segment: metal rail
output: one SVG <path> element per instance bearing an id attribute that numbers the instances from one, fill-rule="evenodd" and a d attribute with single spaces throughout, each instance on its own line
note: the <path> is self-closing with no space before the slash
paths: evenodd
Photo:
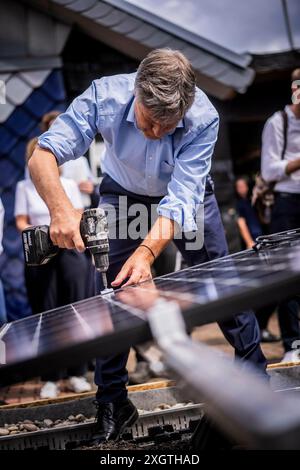
<path id="1" fill-rule="evenodd" d="M 181 380 L 184 389 L 190 398 L 205 402 L 207 412 L 222 430 L 239 442 L 244 443 L 252 448 L 265 449 L 300 449 L 300 399 L 295 395 L 281 394 L 272 392 L 266 380 L 261 377 L 250 367 L 240 362 L 234 363 L 211 348 L 200 343 L 195 343 L 186 335 L 185 326 L 181 312 L 177 304 L 160 300 L 152 309 L 148 317 L 153 335 L 164 352 L 164 359 L 167 364 Z"/>
<path id="2" fill-rule="evenodd" d="M 171 437 L 186 433 L 191 433 L 202 416 L 201 406 L 193 404 L 179 408 L 165 410 L 158 412 L 147 412 L 141 415 L 137 423 L 123 432 L 122 439 L 138 442 L 144 442 L 155 441 L 156 439 L 163 440 L 165 436 Z M 0 450 L 16 450 L 35 449 L 64 450 L 67 448 L 73 448 L 90 442 L 92 438 L 94 425 L 94 419 L 90 419 L 85 422 L 72 425 L 55 427 L 32 432 L 22 433 L 0 437 Z"/>

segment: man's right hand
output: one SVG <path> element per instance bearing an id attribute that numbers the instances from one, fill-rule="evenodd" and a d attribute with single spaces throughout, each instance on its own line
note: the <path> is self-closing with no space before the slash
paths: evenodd
<path id="1" fill-rule="evenodd" d="M 80 234 L 80 229 L 81 211 L 76 210 L 72 205 L 62 185 L 55 155 L 50 151 L 41 148 L 37 146 L 28 163 L 29 170 L 34 184 L 39 194 L 45 202 L 49 210 L 51 216 L 50 233 L 50 237 L 53 243 L 61 248 L 76 249 L 81 252 L 85 249 L 83 241 Z"/>
<path id="2" fill-rule="evenodd" d="M 65 211 L 57 212 L 56 214 L 52 215 L 50 227 L 50 237 L 53 243 L 61 248 L 74 249 L 74 247 L 77 251 L 82 252 L 85 250 L 85 246 L 80 234 L 80 230 L 81 212 L 73 208 Z"/>

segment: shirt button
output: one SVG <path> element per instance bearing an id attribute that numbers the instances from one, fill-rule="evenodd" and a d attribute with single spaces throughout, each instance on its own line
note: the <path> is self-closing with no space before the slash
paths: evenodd
<path id="1" fill-rule="evenodd" d="M 150 160 L 152 160 L 152 158 L 154 157 L 150 156 Z"/>

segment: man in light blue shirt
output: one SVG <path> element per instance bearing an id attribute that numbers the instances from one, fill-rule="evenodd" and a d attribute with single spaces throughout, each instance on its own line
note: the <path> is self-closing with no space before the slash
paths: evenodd
<path id="1" fill-rule="evenodd" d="M 58 117 L 50 129 L 39 138 L 39 145 L 29 163 L 32 178 L 40 194 L 48 205 L 51 216 L 50 234 L 53 242 L 63 248 L 85 249 L 79 231 L 80 217 L 67 199 L 59 182 L 57 166 L 84 154 L 97 133 L 101 133 L 107 150 L 102 165 L 105 175 L 100 188 L 101 197 L 100 204 L 115 209 L 115 225 L 130 227 L 132 220 L 132 212 L 137 204 L 145 209 L 146 216 L 142 225 L 148 224 L 153 207 L 157 208 L 157 219 L 141 237 L 129 232 L 125 238 L 110 232 L 110 264 L 107 281 L 114 287 L 129 285 L 151 278 L 151 266 L 154 260 L 174 236 L 176 244 L 189 265 L 201 263 L 227 254 L 227 246 L 209 172 L 218 129 L 218 114 L 204 93 L 195 86 L 195 77 L 189 61 L 180 52 L 163 49 L 151 52 L 141 63 L 136 74 L 107 77 L 95 81 L 81 96 L 74 100 L 66 112 Z M 128 356 L 127 352 L 119 355 L 98 359 L 95 380 L 98 387 L 97 399 L 99 407 L 97 441 L 117 439 L 125 426 L 132 424 L 137 419 L 137 411 L 128 399 L 125 386 L 127 381 L 126 361 Z M 266 364 L 259 345 L 259 332 L 253 312 L 244 312 L 219 325 L 241 359 L 250 360 L 263 372 Z M 197 239 L 197 233 L 203 229 L 203 217 L 204 213 L 204 245 L 186 244 L 192 232 Z M 126 197 L 128 213 L 123 217 L 120 196 Z"/>
<path id="2" fill-rule="evenodd" d="M 67 112 L 59 116 L 49 130 L 38 139 L 40 147 L 50 150 L 56 157 L 59 165 L 84 154 L 97 133 L 101 134 L 107 148 L 102 163 L 102 171 L 127 190 L 139 195 L 158 197 L 164 196 L 158 206 L 158 214 L 174 219 L 186 231 L 196 230 L 195 216 L 199 205 L 203 203 L 206 177 L 210 169 L 213 150 L 217 137 L 219 119 L 217 112 L 203 92 L 197 87 L 193 104 L 184 117 L 179 122 L 173 116 L 169 130 L 159 129 L 162 135 L 145 137 L 143 131 L 138 128 L 135 112 L 137 100 L 134 96 L 136 73 L 96 79 L 89 88 L 71 104 Z"/>

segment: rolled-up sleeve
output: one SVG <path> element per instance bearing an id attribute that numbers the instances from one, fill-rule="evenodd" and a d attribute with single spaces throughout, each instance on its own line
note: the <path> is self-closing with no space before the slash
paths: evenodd
<path id="1" fill-rule="evenodd" d="M 196 216 L 199 207 L 203 202 L 204 198 L 206 178 L 211 168 L 211 159 L 213 152 L 215 143 L 217 139 L 219 120 L 217 114 L 213 121 L 203 129 L 179 154 L 175 160 L 174 170 L 170 181 L 168 185 L 168 194 L 161 200 L 157 210 L 159 215 L 164 216 L 173 220 L 179 225 L 184 232 L 197 231 Z"/>
<path id="2" fill-rule="evenodd" d="M 264 127 L 262 138 L 261 170 L 262 176 L 267 182 L 277 182 L 287 178 L 286 169 L 288 162 L 281 158 L 283 146 L 283 123 L 280 115 L 275 115 L 267 121 Z"/>
<path id="3" fill-rule="evenodd" d="M 57 117 L 49 130 L 41 135 L 38 140 L 39 146 L 52 152 L 55 156 L 59 166 L 69 160 L 77 158 L 85 154 L 97 132 L 98 111 L 97 106 L 97 89 L 94 81 L 87 90 L 73 101 L 66 111 Z"/>

